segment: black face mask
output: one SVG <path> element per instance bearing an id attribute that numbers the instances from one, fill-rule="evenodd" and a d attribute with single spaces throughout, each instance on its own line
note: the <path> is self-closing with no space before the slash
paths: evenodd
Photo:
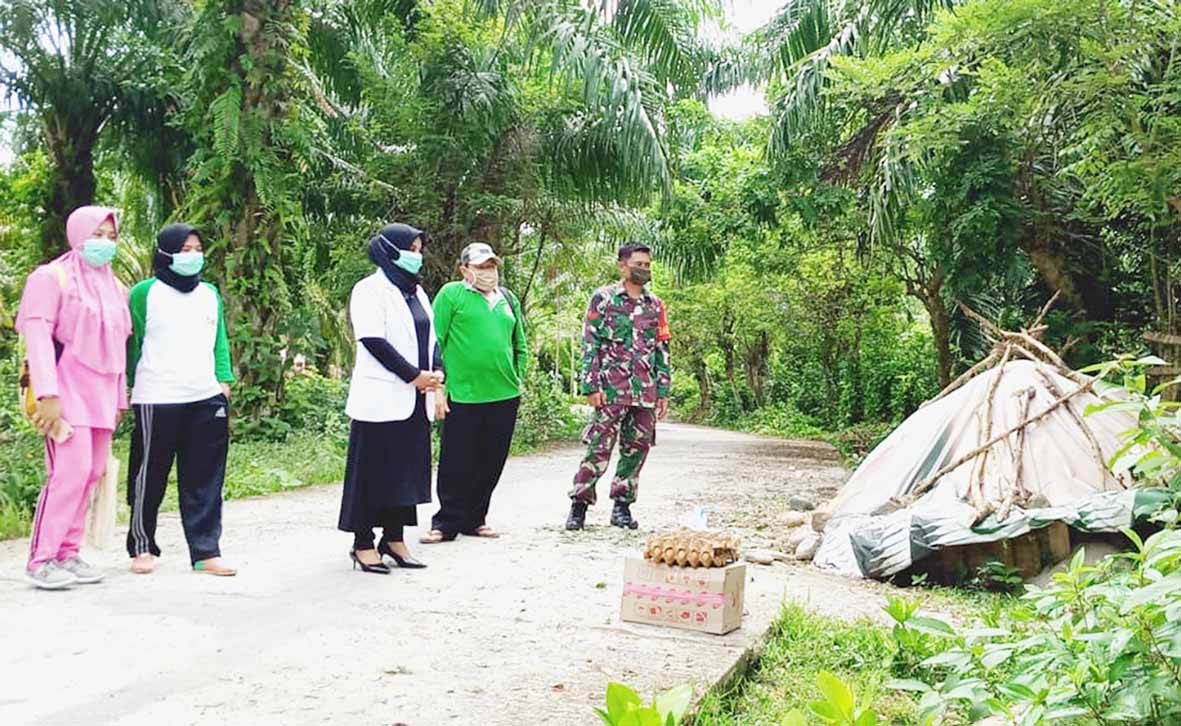
<path id="1" fill-rule="evenodd" d="M 650 269 L 628 266 L 629 273 L 628 278 L 630 282 L 639 285 L 646 285 L 651 279 L 651 271 Z"/>

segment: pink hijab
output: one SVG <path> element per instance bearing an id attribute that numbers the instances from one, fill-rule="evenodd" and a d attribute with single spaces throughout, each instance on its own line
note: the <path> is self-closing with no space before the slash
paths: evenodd
<path id="1" fill-rule="evenodd" d="M 29 300 L 22 304 L 17 323 L 18 331 L 24 319 L 41 318 L 57 320 L 56 339 L 68 345 L 73 357 L 96 372 L 108 374 L 124 373 L 126 365 L 126 341 L 132 329 L 126 293 L 115 277 L 110 264 L 97 269 L 84 261 L 81 250 L 83 244 L 107 219 L 118 227 L 114 209 L 97 206 L 84 206 L 71 213 L 66 224 L 66 234 L 71 250 L 53 261 L 66 272 L 65 294 L 61 295 L 57 310 L 47 310 L 50 300 Z"/>

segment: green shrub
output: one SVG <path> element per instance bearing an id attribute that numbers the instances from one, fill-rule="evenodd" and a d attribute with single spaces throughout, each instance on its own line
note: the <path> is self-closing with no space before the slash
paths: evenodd
<path id="1" fill-rule="evenodd" d="M 825 435 L 823 438 L 837 449 L 849 463 L 858 463 L 894 429 L 893 424 L 872 422 L 865 422 Z"/>
<path id="2" fill-rule="evenodd" d="M 349 430 L 349 420 L 345 413 L 349 385 L 347 381 L 326 377 L 311 370 L 293 377 L 286 383 L 284 399 L 278 410 L 278 419 L 289 428 L 289 434 L 306 435 L 322 435 L 347 442 Z"/>
<path id="3" fill-rule="evenodd" d="M 562 390 L 560 379 L 556 376 L 535 367 L 530 373 L 522 399 L 515 430 L 512 449 L 514 453 L 523 453 L 549 441 L 576 438 L 579 428 L 579 421 L 571 410 L 570 402 Z"/>
<path id="4" fill-rule="evenodd" d="M 739 421 L 741 429 L 760 434 L 790 437 L 819 437 L 823 432 L 814 419 L 804 414 L 787 404 L 774 404 L 767 407 L 759 409 L 743 418 Z"/>
<path id="5" fill-rule="evenodd" d="M 657 694 L 651 706 L 645 706 L 637 693 L 626 686 L 613 682 L 608 684 L 606 695 L 606 709 L 594 709 L 606 726 L 679 726 L 692 700 L 692 687 L 685 685 Z"/>
<path id="6" fill-rule="evenodd" d="M 809 710 L 812 703 L 829 696 L 817 683 L 822 672 L 830 672 L 862 696 L 861 703 L 876 710 L 887 724 L 913 724 L 914 701 L 907 694 L 885 687 L 894 675 L 890 670 L 896 647 L 888 632 L 876 623 L 864 620 L 853 622 L 809 612 L 797 604 L 786 605 L 769 633 L 756 666 L 735 684 L 724 691 L 711 691 L 704 696 L 692 720 L 693 726 L 746 726 L 750 724 L 792 723 L 792 712 Z"/>
<path id="7" fill-rule="evenodd" d="M 1056 574 L 1052 585 L 1044 590 L 1031 587 L 1023 599 L 1025 607 L 1011 609 L 1005 621 L 992 626 L 957 630 L 944 623 L 939 628 L 950 635 L 950 647 L 923 663 L 941 676 L 895 682 L 896 687 L 922 693 L 921 712 L 924 717 L 965 710 L 971 720 L 988 715 L 1001 716 L 1008 723 L 1037 724 L 1054 721 L 1088 724 L 1126 723 L 1146 725 L 1181 721 L 1181 531 L 1163 530 L 1142 541 L 1134 532 L 1127 532 L 1137 550 L 1125 555 L 1110 556 L 1094 567 L 1084 565 L 1084 552 L 1077 553 L 1066 572 Z M 902 628 L 913 628 L 913 618 L 900 621 Z M 924 624 L 940 621 L 922 617 Z"/>
<path id="8" fill-rule="evenodd" d="M 19 401 L 16 388 L 17 368 L 14 351 L 0 360 L 0 450 L 4 453 L 0 470 L 0 539 L 23 536 L 27 531 L 44 478 L 44 440 L 26 421 L 19 409 Z"/>
<path id="9" fill-rule="evenodd" d="M 1162 395 L 1167 389 L 1181 384 L 1181 378 L 1160 385 L 1151 391 L 1147 390 L 1147 368 L 1154 366 L 1164 365 L 1166 361 L 1153 357 L 1139 359 L 1125 355 L 1114 361 L 1085 368 L 1084 372 L 1093 373 L 1120 387 L 1122 395 L 1118 400 L 1092 406 L 1087 409 L 1087 415 L 1102 411 L 1120 411 L 1136 415 L 1138 426 L 1124 436 L 1124 444 L 1109 463 L 1116 472 L 1131 471 L 1139 482 L 1167 487 L 1175 494 L 1181 493 L 1181 403 L 1163 400 Z"/>

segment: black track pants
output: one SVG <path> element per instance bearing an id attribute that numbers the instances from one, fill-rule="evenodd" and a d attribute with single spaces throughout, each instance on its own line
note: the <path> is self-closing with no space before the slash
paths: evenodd
<path id="1" fill-rule="evenodd" d="M 180 513 L 192 563 L 218 556 L 221 530 L 222 496 L 229 437 L 227 400 L 221 394 L 202 401 L 182 404 L 135 404 L 134 409 L 136 421 L 128 471 L 128 501 L 131 511 L 131 521 L 127 541 L 128 552 L 132 556 L 147 553 L 161 555 L 155 537 L 158 514 L 174 459 L 176 459 Z"/>

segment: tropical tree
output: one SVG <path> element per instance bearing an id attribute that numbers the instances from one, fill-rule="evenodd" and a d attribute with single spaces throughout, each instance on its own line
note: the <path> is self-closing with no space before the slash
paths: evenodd
<path id="1" fill-rule="evenodd" d="M 406 12 L 405 4 L 375 1 L 360 3 L 321 2 L 315 14 L 309 45 L 318 50 L 306 68 L 328 117 L 329 132 L 340 141 L 333 164 L 339 191 L 374 218 L 395 212 L 429 230 L 433 241 L 428 250 L 428 282 L 434 285 L 449 277 L 460 248 L 471 239 L 494 243 L 510 257 L 524 251 L 526 238 L 538 246 L 571 230 L 584 232 L 591 217 L 615 225 L 626 216 L 621 207 L 646 202 L 651 193 L 671 187 L 664 109 L 679 94 L 699 93 L 707 52 L 694 31 L 718 11 L 713 2 L 631 2 L 589 7 L 577 2 L 518 4 L 438 2 Z"/>
<path id="2" fill-rule="evenodd" d="M 176 27 L 186 13 L 187 4 L 176 0 L 10 0 L 0 6 L 0 86 L 37 118 L 52 170 L 41 230 L 41 257 L 48 258 L 62 249 L 65 216 L 74 208 L 95 201 L 95 153 L 103 130 L 115 126 L 134 132 L 163 125 L 160 110 L 166 103 L 168 82 L 175 67 L 168 46 L 161 43 L 167 29 Z"/>
<path id="3" fill-rule="evenodd" d="M 825 90 L 831 85 L 830 66 L 842 58 L 870 57 L 921 38 L 936 10 L 957 6 L 961 0 L 789 0 L 768 23 L 749 38 L 745 66 L 747 79 L 772 83 L 775 124 L 771 138 L 771 150 L 782 154 L 802 132 L 826 120 L 830 108 Z M 872 119 L 859 133 L 863 133 L 875 125 Z M 884 105 L 873 119 L 890 110 Z"/>
<path id="4" fill-rule="evenodd" d="M 1086 1 L 982 0 L 940 17 L 926 43 L 871 60 L 846 61 L 832 76 L 843 79 L 841 89 L 864 109 L 893 100 L 894 110 L 860 142 L 853 175 L 867 190 L 871 229 L 877 239 L 891 240 L 913 233 L 915 221 L 953 257 L 943 256 L 960 282 L 1020 249 L 1050 289 L 1060 291 L 1071 307 L 1093 321 L 1113 320 L 1119 313 L 1115 271 L 1131 251 L 1140 271 L 1158 270 L 1151 278 L 1161 323 L 1171 327 L 1166 301 L 1176 295 L 1171 280 L 1179 223 L 1178 112 L 1177 9 L 1170 3 L 1111 5 Z"/>
<path id="5" fill-rule="evenodd" d="M 265 423 L 282 392 L 284 368 L 282 354 L 289 340 L 285 326 L 291 307 L 286 261 L 288 244 L 303 230 L 302 197 L 318 124 L 310 109 L 312 100 L 297 72 L 297 64 L 306 47 L 299 32 L 308 19 L 300 0 L 218 0 L 203 4 L 194 22 L 194 40 L 187 61 L 190 70 L 187 82 L 192 97 L 182 119 L 196 141 L 196 151 L 188 161 L 191 184 L 185 203 L 186 216 L 210 232 L 209 252 L 214 272 L 220 276 L 227 292 L 231 338 L 240 375 L 239 400 L 243 409 Z"/>

